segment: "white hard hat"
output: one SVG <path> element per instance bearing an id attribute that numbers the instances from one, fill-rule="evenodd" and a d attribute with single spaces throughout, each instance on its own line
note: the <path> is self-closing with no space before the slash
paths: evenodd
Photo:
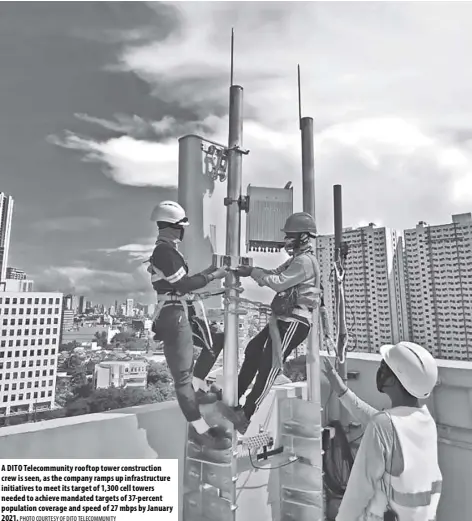
<path id="1" fill-rule="evenodd" d="M 177 224 L 180 226 L 188 226 L 189 224 L 185 211 L 179 204 L 173 201 L 161 201 L 153 210 L 151 214 L 150 220 L 157 222 L 164 222 L 173 224 Z"/>
<path id="2" fill-rule="evenodd" d="M 415 343 L 404 341 L 394 345 L 384 345 L 380 347 L 380 354 L 385 362 L 396 376 L 406 390 L 413 396 L 419 399 L 425 399 L 430 395 L 436 384 L 438 379 L 438 368 L 435 360 L 431 354 L 423 347 Z"/>

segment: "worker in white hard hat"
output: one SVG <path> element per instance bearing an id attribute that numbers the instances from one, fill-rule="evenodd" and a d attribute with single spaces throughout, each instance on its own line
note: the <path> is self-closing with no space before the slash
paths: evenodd
<path id="1" fill-rule="evenodd" d="M 435 422 L 426 406 L 420 402 L 429 397 L 437 382 L 438 370 L 435 360 L 426 349 L 415 343 L 403 341 L 395 345 L 385 345 L 380 348 L 382 359 L 376 375 L 377 390 L 390 398 L 392 407 L 380 412 L 358 398 L 344 383 L 326 356 L 324 360 L 324 372 L 334 392 L 351 415 L 366 428 L 352 468 L 346 490 L 335 521 L 380 521 L 385 520 L 412 521 L 432 521 L 436 519 L 436 513 L 441 493 L 442 477 L 438 462 L 437 430 Z"/>
<path id="2" fill-rule="evenodd" d="M 183 414 L 192 427 L 189 431 L 194 441 L 214 449 L 226 449 L 232 446 L 231 436 L 223 426 L 209 426 L 200 413 L 199 404 L 215 402 L 218 397 L 212 393 L 203 391 L 193 377 L 193 333 L 189 318 L 189 310 L 192 306 L 190 296 L 191 292 L 204 287 L 213 280 L 225 278 L 227 270 L 223 268 L 216 269 L 211 266 L 203 272 L 188 277 L 188 265 L 178 249 L 178 244 L 184 239 L 184 232 L 189 222 L 184 210 L 179 204 L 173 201 L 163 201 L 155 207 L 151 215 L 151 220 L 157 223 L 159 233 L 155 248 L 150 259 L 149 270 L 153 287 L 157 294 L 157 303 L 153 324 L 155 339 L 163 341 L 164 354 L 174 381 L 177 399 Z"/>
<path id="3" fill-rule="evenodd" d="M 290 258 L 275 270 L 270 270 L 241 266 L 236 270 L 240 277 L 250 277 L 262 287 L 268 287 L 276 292 L 272 305 L 272 315 L 267 325 L 246 345 L 244 361 L 239 372 L 238 385 L 239 401 L 247 391 L 251 383 L 255 379 L 254 384 L 242 407 L 236 406 L 233 418 L 227 417 L 241 434 L 245 433 L 252 417 L 266 397 L 280 372 L 286 359 L 307 337 L 311 329 L 314 306 L 319 305 L 320 291 L 320 271 L 311 240 L 316 236 L 316 223 L 309 213 L 299 212 L 291 215 L 287 220 L 282 230 L 285 234 L 284 247 Z"/>

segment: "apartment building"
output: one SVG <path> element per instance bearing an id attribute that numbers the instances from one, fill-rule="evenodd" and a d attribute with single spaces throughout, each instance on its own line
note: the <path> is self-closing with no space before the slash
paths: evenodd
<path id="1" fill-rule="evenodd" d="M 113 386 L 118 388 L 125 387 L 145 388 L 147 383 L 147 363 L 142 360 L 135 360 L 131 361 L 104 361 L 97 364 L 94 369 L 94 383 L 96 388 L 108 388 Z"/>
<path id="2" fill-rule="evenodd" d="M 10 196 L 0 191 L 0 282 L 4 281 L 7 277 L 7 268 L 11 233 L 14 199 Z"/>
<path id="3" fill-rule="evenodd" d="M 371 223 L 367 226 L 354 229 L 348 228 L 343 231 L 343 241 L 349 245 L 349 252 L 346 263 L 345 291 L 346 309 L 346 321 L 349 333 L 349 348 L 366 352 L 378 352 L 378 348 L 383 344 L 396 342 L 402 339 L 408 339 L 408 320 L 402 244 L 395 231 Z M 334 332 L 336 325 L 334 319 L 336 315 L 334 261 L 334 234 L 317 237 L 316 248 L 321 270 L 321 282 L 323 286 L 325 303 Z"/>
<path id="4" fill-rule="evenodd" d="M 452 215 L 452 223 L 434 226 L 421 222 L 413 229 L 405 230 L 405 249 L 406 283 L 408 294 L 408 311 L 410 318 L 410 336 L 412 340 L 430 349 L 434 356 L 440 358 L 470 360 L 472 353 L 472 218 L 471 213 Z"/>
<path id="5" fill-rule="evenodd" d="M 62 293 L 43 293 L 1 292 L 0 297 L 0 415 L 7 415 L 51 408 L 54 404 L 57 365 L 62 307 Z"/>

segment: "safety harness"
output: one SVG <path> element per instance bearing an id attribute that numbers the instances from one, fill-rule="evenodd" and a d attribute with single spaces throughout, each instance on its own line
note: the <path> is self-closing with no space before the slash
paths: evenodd
<path id="1" fill-rule="evenodd" d="M 213 342 L 209 323 L 203 302 L 203 299 L 212 296 L 223 294 L 224 290 L 220 290 L 213 292 L 206 292 L 201 294 L 195 293 L 189 293 L 181 295 L 169 293 L 163 294 L 157 293 L 157 302 L 155 311 L 152 317 L 152 322 L 157 321 L 163 308 L 167 305 L 182 305 L 188 320 L 189 318 L 189 304 L 193 305 L 196 316 L 202 319 L 208 337 L 210 350 L 213 350 Z M 151 273 L 151 284 L 166 278 L 160 269 L 155 267 L 151 257 L 148 261 L 150 264 L 147 271 Z"/>

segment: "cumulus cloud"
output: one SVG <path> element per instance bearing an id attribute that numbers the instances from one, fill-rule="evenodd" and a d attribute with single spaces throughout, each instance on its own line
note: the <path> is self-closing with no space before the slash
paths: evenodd
<path id="1" fill-rule="evenodd" d="M 301 63 L 303 115 L 313 115 L 315 128 L 316 215 L 321 233 L 333 233 L 332 184 L 343 185 L 344 226 L 353 226 L 370 222 L 398 229 L 413 227 L 420 219 L 435 224 L 449 221 L 452 213 L 467 211 L 472 203 L 472 134 L 469 123 L 472 117 L 472 75 L 465 62 L 468 50 L 472 50 L 472 5 L 465 3 L 205 3 L 205 16 L 201 16 L 203 3 L 175 3 L 181 26 L 162 41 L 124 42 L 115 70 L 135 74 L 149 83 L 153 96 L 171 105 L 198 115 L 198 121 L 183 122 L 170 113 L 158 121 L 145 120 L 142 116 L 117 112 L 112 121 L 95 115 L 77 114 L 81 120 L 123 135 L 100 141 L 71 133 L 49 138 L 54 144 L 79 151 L 85 160 L 102 163 L 105 175 L 124 185 L 173 187 L 177 185 L 178 136 L 195 131 L 222 143 L 227 141 L 228 118 L 229 38 L 232 25 L 236 28 L 235 82 L 245 87 L 244 146 L 252 151 L 243 160 L 243 184 L 282 186 L 289 180 L 294 184 L 295 209 L 301 209 L 301 160 L 297 105 L 296 64 Z M 217 223 L 219 249 L 224 248 L 225 207 L 221 204 L 227 187 L 217 183 L 212 197 L 206 200 L 205 223 Z M 135 258 L 144 253 L 139 242 L 123 250 Z M 275 256 L 263 256 L 256 261 L 275 264 Z M 152 7 L 159 12 L 159 3 Z"/>
<path id="2" fill-rule="evenodd" d="M 123 136 L 100 142 L 78 136 L 68 131 L 63 139 L 51 135 L 48 140 L 54 144 L 66 148 L 82 152 L 84 161 L 97 162 L 103 165 L 103 172 L 117 183 L 134 186 L 158 186 L 171 188 L 177 185 L 177 170 L 178 148 L 177 143 L 155 143 L 148 141 L 136 140 L 128 136 Z"/>
<path id="3" fill-rule="evenodd" d="M 254 184 L 280 186 L 290 179 L 294 182 L 296 207 L 301 207 L 300 142 L 297 118 L 296 61 L 302 64 L 302 87 L 303 113 L 315 116 L 315 135 L 318 217 L 321 230 L 327 233 L 332 229 L 332 184 L 340 182 L 344 186 L 345 218 L 347 225 L 376 218 L 391 227 L 413 226 L 419 219 L 442 221 L 471 202 L 472 155 L 468 143 L 459 143 L 437 129 L 470 121 L 472 102 L 464 87 L 464 81 L 472 87 L 472 77 L 462 65 L 456 52 L 459 41 L 467 48 L 472 48 L 471 32 L 465 15 L 472 11 L 470 6 L 436 5 L 433 10 L 407 4 L 343 5 L 316 3 L 274 4 L 207 3 L 205 7 L 206 17 L 196 17 L 202 4 L 180 3 L 175 5 L 180 15 L 181 27 L 164 40 L 124 46 L 119 61 L 122 71 L 131 71 L 149 82 L 156 97 L 191 109 L 200 115 L 208 137 L 225 142 L 227 138 L 228 67 L 230 26 L 234 24 L 236 37 L 235 81 L 245 86 L 245 109 L 244 144 L 252 153 L 244 159 L 244 176 Z M 120 183 L 138 186 L 175 186 L 177 182 L 177 134 L 192 131 L 196 122 L 178 124 L 170 115 L 157 122 L 147 121 L 136 115 L 117 114 L 114 122 L 79 113 L 78 118 L 127 134 L 101 143 L 69 133 L 55 144 L 83 151 L 87 160 L 101 161 L 110 177 Z M 210 210 L 219 223 L 225 212 L 216 194 Z M 139 139 L 150 132 L 173 137 L 157 143 Z M 437 30 L 448 36 L 453 25 L 455 40 L 441 38 Z M 447 21 L 439 28 L 433 23 L 438 17 Z M 438 64 L 445 68 L 440 77 L 436 74 Z M 451 112 L 451 94 L 457 96 Z M 434 72 L 434 89 L 430 84 Z"/>

